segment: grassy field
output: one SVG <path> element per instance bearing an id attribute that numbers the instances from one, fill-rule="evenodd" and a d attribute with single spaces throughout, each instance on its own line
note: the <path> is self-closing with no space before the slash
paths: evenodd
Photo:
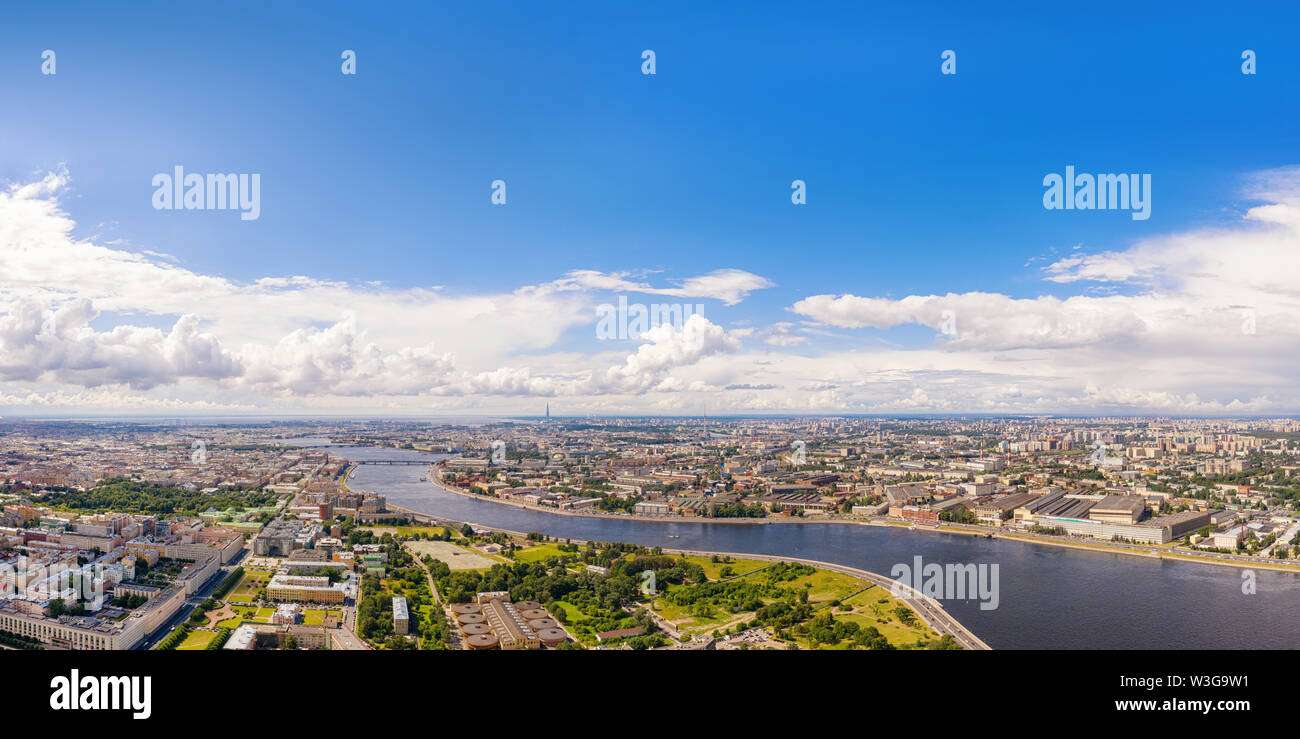
<path id="1" fill-rule="evenodd" d="M 235 628 L 240 624 L 246 621 L 261 623 L 269 623 L 271 615 L 275 612 L 273 608 L 257 608 L 250 606 L 243 606 L 237 605 L 232 607 L 236 614 L 217 623 L 217 627 Z"/>
<path id="2" fill-rule="evenodd" d="M 306 625 L 323 625 L 327 616 L 332 615 L 342 620 L 342 611 L 329 611 L 322 609 L 306 609 L 303 614 L 303 619 L 302 623 Z"/>
<path id="3" fill-rule="evenodd" d="M 696 556 L 688 556 L 683 558 L 687 561 L 700 564 L 704 570 L 707 577 L 711 580 L 723 579 L 721 573 L 723 569 L 730 567 L 732 571 L 731 575 L 743 575 L 764 567 L 770 566 L 773 562 L 735 558 L 728 562 L 712 562 L 710 557 Z"/>
<path id="4" fill-rule="evenodd" d="M 708 615 L 699 614 L 695 615 L 688 614 L 686 607 L 678 606 L 662 598 L 656 598 L 652 609 L 661 616 L 674 624 L 677 629 L 693 636 L 716 631 L 724 631 L 743 621 L 747 621 L 753 617 L 753 612 L 738 613 L 734 614 L 723 608 L 716 608 Z M 681 587 L 685 586 L 672 586 L 669 590 Z"/>
<path id="5" fill-rule="evenodd" d="M 570 553 L 561 551 L 558 543 L 543 543 L 514 552 L 514 559 L 519 562 L 528 563 L 543 561 L 551 557 L 561 556 Z"/>
<path id="6" fill-rule="evenodd" d="M 237 586 L 226 596 L 225 600 L 235 603 L 253 603 L 253 593 L 258 589 L 264 586 L 270 580 L 272 572 L 258 570 L 246 570 Z"/>
<path id="7" fill-rule="evenodd" d="M 837 608 L 832 611 L 836 620 L 858 623 L 862 627 L 874 627 L 896 647 L 900 649 L 915 648 L 918 641 L 934 641 L 940 636 L 917 618 L 914 626 L 905 625 L 893 611 L 897 606 L 906 604 L 892 597 L 888 591 L 872 584 L 869 589 L 845 601 L 854 610 L 847 612 Z M 818 647 L 825 649 L 847 649 L 847 643 L 838 645 Z M 801 640 L 800 647 L 809 648 L 807 640 Z"/>
<path id="8" fill-rule="evenodd" d="M 940 636 L 917 618 L 912 625 L 905 624 L 895 611 L 896 607 L 907 604 L 892 597 L 887 590 L 847 574 L 819 569 L 812 573 L 778 583 L 781 588 L 795 593 L 806 591 L 815 615 L 829 610 L 837 621 L 853 622 L 862 627 L 874 627 L 897 649 L 910 649 L 936 639 Z M 753 612 L 732 613 L 726 606 L 714 606 L 711 611 L 691 613 L 689 607 L 675 605 L 662 597 L 655 599 L 653 609 L 683 632 L 694 635 L 719 631 L 729 631 L 753 618 Z M 738 574 L 751 574 L 759 582 L 764 576 L 759 570 L 772 564 L 768 561 L 735 559 L 728 565 Z M 729 563 L 716 563 L 705 557 L 687 557 L 690 561 L 700 564 L 711 580 L 720 579 L 721 571 Z M 848 649 L 851 645 L 847 640 L 835 645 L 817 645 L 817 649 Z M 808 638 L 795 638 L 802 648 L 813 648 Z M 690 585 L 674 585 L 669 588 L 671 592 Z"/>
<path id="9" fill-rule="evenodd" d="M 791 589 L 807 589 L 809 594 L 809 602 L 815 606 L 834 600 L 842 599 L 869 585 L 870 583 L 845 574 L 823 570 L 819 570 L 813 574 L 801 577 L 781 585 Z"/>
<path id="10" fill-rule="evenodd" d="M 577 624 L 590 618 L 575 606 L 563 601 L 555 601 L 556 608 L 562 608 L 566 616 L 568 624 Z"/>
<path id="11" fill-rule="evenodd" d="M 209 642 L 216 638 L 218 632 L 212 631 L 205 631 L 193 630 L 177 648 L 178 651 L 183 650 L 200 651 L 205 649 Z"/>

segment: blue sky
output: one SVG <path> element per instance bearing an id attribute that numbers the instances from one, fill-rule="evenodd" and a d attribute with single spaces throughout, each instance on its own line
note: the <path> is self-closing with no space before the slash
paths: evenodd
<path id="1" fill-rule="evenodd" d="M 986 292 L 1016 299 L 1144 290 L 1143 285 L 1045 282 L 1042 268 L 1071 252 L 1120 252 L 1148 238 L 1235 225 L 1256 201 L 1242 197 L 1245 176 L 1297 164 L 1300 62 L 1292 52 L 1298 11 L 1291 4 L 1198 5 L 1174 11 L 1125 3 L 1090 3 L 1086 12 L 1042 3 L 917 3 L 901 5 L 757 3 L 744 8 L 668 2 L 615 8 L 609 3 L 227 3 L 218 14 L 199 4 L 28 3 L 8 9 L 0 34 L 0 81 L 10 114 L 0 117 L 0 181 L 22 184 L 65 165 L 69 179 L 58 198 L 80 237 L 172 255 L 188 270 L 241 283 L 290 274 L 360 284 L 376 280 L 395 290 L 440 286 L 447 296 L 498 294 L 557 279 L 573 270 L 638 273 L 659 286 L 723 268 L 751 272 L 774 283 L 731 306 L 705 299 L 713 322 L 740 328 L 797 320 L 791 305 L 819 293 L 884 298 Z M 262 178 L 262 216 L 248 223 L 226 212 L 155 211 L 150 178 L 178 164 L 193 172 L 258 172 Z M 1126 212 L 1044 211 L 1042 177 L 1071 163 L 1082 172 L 1151 173 L 1154 187 L 1151 219 L 1134 222 Z M 886 330 L 829 331 L 818 351 L 935 344 L 933 326 L 906 321 Z M 597 351 L 587 326 L 570 326 L 550 347 L 566 351 Z M 133 324 L 168 328 L 176 315 L 142 308 Z M 488 184 L 497 177 L 507 182 L 508 205 L 492 206 Z M 357 76 L 339 73 L 341 50 L 358 52 Z M 57 52 L 57 75 L 38 74 L 42 49 Z M 808 205 L 790 204 L 790 181 L 808 183 Z M 957 51 L 958 74 L 940 75 L 940 52 Z M 1257 52 L 1259 74 L 1241 75 L 1241 50 Z M 656 51 L 657 75 L 640 74 L 642 49 Z"/>

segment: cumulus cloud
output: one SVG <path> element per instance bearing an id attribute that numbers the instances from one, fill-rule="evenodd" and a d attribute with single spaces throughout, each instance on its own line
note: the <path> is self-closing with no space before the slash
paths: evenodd
<path id="1" fill-rule="evenodd" d="M 1050 296 L 1019 300 L 1000 294 L 972 292 L 961 294 L 910 296 L 899 300 L 841 295 L 816 295 L 796 302 L 790 310 L 816 321 L 836 327 L 887 329 L 906 324 L 920 324 L 939 331 L 947 348 L 999 350 L 1030 347 L 1061 348 L 1136 337 L 1164 326 L 1184 325 L 1201 317 L 1188 306 L 1150 298 L 1076 296 L 1063 300 Z"/>
<path id="2" fill-rule="evenodd" d="M 691 315 L 679 329 L 668 323 L 651 328 L 639 337 L 641 344 L 621 361 L 604 369 L 578 375 L 573 373 L 535 376 L 530 368 L 502 368 L 477 374 L 447 388 L 448 393 L 482 393 L 543 396 L 581 396 L 615 394 L 640 395 L 650 391 L 665 392 L 711 392 L 720 389 L 698 379 L 686 382 L 671 375 L 674 370 L 695 365 L 709 357 L 738 349 L 741 342 L 730 335 L 720 326 L 699 315 Z"/>
<path id="3" fill-rule="evenodd" d="M 343 319 L 324 329 L 309 328 L 294 330 L 269 350 L 256 346 L 246 347 L 249 368 L 241 382 L 253 388 L 300 395 L 326 394 L 348 396 L 391 395 L 410 395 L 427 391 L 441 384 L 451 372 L 455 362 L 450 354 L 436 352 L 432 344 L 424 347 L 406 347 L 394 353 L 386 353 L 376 344 L 366 341 L 365 332 L 358 329 L 355 316 L 349 312 Z"/>
<path id="4" fill-rule="evenodd" d="M 669 324 L 660 324 L 641 335 L 645 342 L 639 346 L 636 352 L 628 356 L 622 365 L 609 368 L 603 375 L 596 378 L 595 388 L 635 393 L 645 392 L 664 381 L 672 369 L 693 364 L 705 357 L 739 348 L 740 341 L 727 335 L 723 328 L 699 315 L 692 315 L 683 325 L 680 331 Z"/>
<path id="5" fill-rule="evenodd" d="M 8 314 L 0 317 L 0 379 L 31 381 L 50 380 L 90 387 L 119 384 L 145 390 L 185 378 L 223 379 L 237 375 L 241 369 L 239 361 L 223 348 L 216 338 L 199 330 L 199 317 L 188 314 L 180 317 L 168 334 L 154 328 L 118 326 L 107 332 L 96 332 L 88 325 L 98 314 L 87 299 L 74 300 L 56 309 L 34 298 L 23 298 L 12 306 Z"/>

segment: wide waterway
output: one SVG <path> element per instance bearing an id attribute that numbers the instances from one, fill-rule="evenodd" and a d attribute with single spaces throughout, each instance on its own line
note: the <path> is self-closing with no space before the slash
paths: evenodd
<path id="1" fill-rule="evenodd" d="M 1256 594 L 1242 594 L 1242 569 L 1071 549 L 1015 541 L 887 527 L 824 523 L 751 525 L 661 522 L 556 515 L 448 493 L 421 479 L 428 474 L 425 466 L 362 465 L 349 477 L 350 488 L 383 494 L 390 503 L 415 511 L 485 526 L 582 540 L 617 541 L 672 548 L 801 557 L 860 568 L 888 576 L 896 563 L 912 563 L 919 554 L 925 563 L 998 564 L 1000 598 L 996 610 L 980 610 L 978 601 L 940 600 L 949 613 L 995 649 L 1026 648 L 1296 648 L 1300 643 L 1300 575 L 1256 569 Z M 322 445 L 319 440 L 299 440 L 299 444 L 316 446 L 357 462 L 379 459 L 435 459 L 445 456 L 390 449 Z"/>

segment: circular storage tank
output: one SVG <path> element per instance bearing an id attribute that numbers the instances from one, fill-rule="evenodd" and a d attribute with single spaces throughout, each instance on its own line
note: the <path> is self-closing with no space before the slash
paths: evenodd
<path id="1" fill-rule="evenodd" d="M 452 611 L 457 614 L 481 613 L 481 606 L 474 604 L 457 604 L 452 606 Z"/>
<path id="2" fill-rule="evenodd" d="M 470 623 L 459 626 L 462 633 L 468 636 L 486 634 L 492 634 L 491 627 L 485 623 Z"/>
<path id="3" fill-rule="evenodd" d="M 538 632 L 553 629 L 557 629 L 559 626 L 555 620 L 550 618 L 541 618 L 528 621 L 529 627 Z"/>
<path id="4" fill-rule="evenodd" d="M 540 603 L 533 601 L 522 601 L 514 603 L 515 608 L 521 613 L 528 610 L 539 609 L 543 608 Z"/>
<path id="5" fill-rule="evenodd" d="M 519 612 L 522 617 L 526 620 L 532 620 L 545 618 L 549 618 L 549 614 L 543 609 L 537 608 L 531 609 L 520 609 Z"/>
<path id="6" fill-rule="evenodd" d="M 556 628 L 544 630 L 538 633 L 538 637 L 543 645 L 550 647 L 555 646 L 567 640 L 567 635 L 563 630 Z"/>
<path id="7" fill-rule="evenodd" d="M 489 650 L 498 648 L 498 639 L 494 635 L 488 634 L 479 634 L 466 637 L 466 642 L 470 649 L 477 650 Z"/>
<path id="8" fill-rule="evenodd" d="M 485 616 L 479 613 L 457 614 L 457 622 L 460 624 L 474 624 L 483 623 L 485 620 Z"/>

